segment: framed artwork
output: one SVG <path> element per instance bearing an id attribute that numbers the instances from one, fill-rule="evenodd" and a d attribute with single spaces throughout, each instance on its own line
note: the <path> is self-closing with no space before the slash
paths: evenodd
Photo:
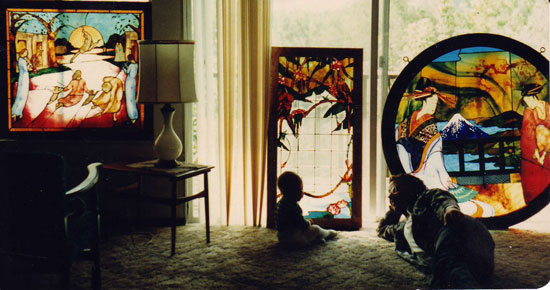
<path id="1" fill-rule="evenodd" d="M 152 139 L 151 116 L 144 106 L 137 103 L 137 93 L 139 54 L 137 42 L 150 36 L 150 3 L 104 2 L 38 2 L 14 2 L 2 5 L 2 45 L 6 51 L 0 64 L 2 88 L 2 100 L 1 115 L 3 137 L 70 137 L 128 139 Z"/>
<path id="2" fill-rule="evenodd" d="M 396 80 L 391 89 L 384 108 L 382 124 L 384 153 L 391 174 L 410 173 L 422 179 L 428 188 L 440 188 L 450 191 L 457 199 L 462 211 L 485 222 L 491 228 L 505 228 L 527 219 L 548 204 L 550 192 L 550 115 L 548 81 L 549 62 L 537 51 L 513 39 L 491 34 L 467 34 L 447 39 L 428 48 L 409 63 Z"/>
<path id="3" fill-rule="evenodd" d="M 304 216 L 320 226 L 338 229 L 357 229 L 361 227 L 361 144 L 362 49 L 298 48 L 273 47 L 272 52 L 271 77 L 272 82 L 271 89 L 268 156 L 268 227 L 274 227 L 274 212 L 281 195 L 277 187 L 277 176 L 286 171 L 296 172 L 302 179 L 305 194 L 300 203 Z"/>

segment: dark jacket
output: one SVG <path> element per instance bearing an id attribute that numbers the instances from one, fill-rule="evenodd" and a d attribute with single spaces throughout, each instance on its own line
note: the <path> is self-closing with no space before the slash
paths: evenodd
<path id="1" fill-rule="evenodd" d="M 283 196 L 277 204 L 275 215 L 276 215 L 276 227 L 279 232 L 291 233 L 295 231 L 301 231 L 305 230 L 309 227 L 310 223 L 304 218 L 302 210 L 296 200 Z"/>
<path id="2" fill-rule="evenodd" d="M 405 214 L 406 217 L 412 219 L 412 234 L 417 245 L 425 252 L 421 258 L 413 253 L 404 235 L 405 221 L 400 221 L 401 215 L 391 210 L 386 213 L 384 218 L 380 222 L 377 229 L 378 236 L 390 241 L 395 242 L 395 248 L 398 254 L 402 257 L 415 265 L 425 272 L 429 272 L 430 266 L 430 258 L 433 257 L 435 246 L 439 233 L 443 227 L 443 220 L 446 210 L 450 207 L 459 210 L 457 200 L 449 192 L 438 189 L 428 189 L 418 196 L 415 202 L 408 207 Z"/>

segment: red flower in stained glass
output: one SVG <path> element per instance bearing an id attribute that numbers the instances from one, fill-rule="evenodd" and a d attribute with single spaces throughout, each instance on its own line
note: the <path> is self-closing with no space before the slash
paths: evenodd
<path id="1" fill-rule="evenodd" d="M 290 93 L 285 92 L 281 94 L 280 94 L 278 100 L 279 98 L 279 104 L 278 108 L 280 112 L 281 109 L 284 109 L 286 111 L 290 111 L 294 99 Z"/>
<path id="2" fill-rule="evenodd" d="M 343 67 L 343 63 L 335 58 L 333 58 L 333 62 L 330 65 L 330 69 L 335 70 L 339 70 Z"/>
<path id="3" fill-rule="evenodd" d="M 344 200 L 341 200 L 337 202 L 336 205 L 340 208 L 344 208 L 348 206 L 348 202 Z"/>
<path id="4" fill-rule="evenodd" d="M 299 70 L 295 72 L 293 76 L 294 78 L 294 80 L 299 81 L 305 81 L 307 79 L 306 75 L 301 71 Z"/>
<path id="5" fill-rule="evenodd" d="M 330 214 L 334 215 L 338 215 L 339 214 L 341 210 L 340 209 L 336 203 L 332 203 L 334 204 L 330 204 L 327 208 L 327 210 Z"/>

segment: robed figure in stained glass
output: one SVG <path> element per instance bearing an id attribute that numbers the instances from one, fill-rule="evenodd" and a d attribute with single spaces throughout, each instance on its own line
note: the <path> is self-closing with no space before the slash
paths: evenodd
<path id="1" fill-rule="evenodd" d="M 131 53 L 128 57 L 128 64 L 122 68 L 126 74 L 125 89 L 125 97 L 127 113 L 129 118 L 132 123 L 136 121 L 138 117 L 138 112 L 136 96 L 137 85 L 138 65 L 135 60 L 134 56 Z"/>
<path id="2" fill-rule="evenodd" d="M 17 62 L 18 74 L 17 91 L 15 100 L 13 105 L 11 109 L 11 115 L 14 120 L 18 117 L 21 118 L 23 117 L 23 111 L 28 97 L 29 91 L 29 70 L 32 66 L 28 58 L 28 50 L 24 48 L 19 52 L 19 56 Z"/>
<path id="3" fill-rule="evenodd" d="M 444 166 L 442 151 L 442 139 L 437 127 L 434 116 L 439 99 L 452 108 L 456 103 L 456 97 L 440 93 L 431 84 L 431 80 L 422 77 L 418 82 L 415 92 L 407 96 L 412 100 L 420 100 L 422 103 L 422 107 L 414 112 L 399 125 L 397 133 L 398 152 L 406 172 L 412 173 L 423 180 L 426 184 L 428 188 L 440 188 L 448 190 L 451 183 L 451 180 Z"/>
<path id="4" fill-rule="evenodd" d="M 399 124 L 396 134 L 397 146 L 397 152 L 406 173 L 410 173 L 423 181 L 427 188 L 438 188 L 451 192 L 458 201 L 462 211 L 472 216 L 494 216 L 494 208 L 485 202 L 473 199 L 478 193 L 477 191 L 460 185 L 453 182 L 445 167 L 443 156 L 443 139 L 438 129 L 434 115 L 437 109 L 439 100 L 451 109 L 457 105 L 457 97 L 437 90 L 430 79 L 421 77 L 417 83 L 415 91 L 407 96 L 411 102 L 416 100 L 422 102 L 420 109 L 415 110 Z"/>
<path id="5" fill-rule="evenodd" d="M 540 95 L 543 85 L 529 84 L 522 89 L 522 100 L 526 107 L 524 111 L 521 132 L 521 148 L 522 152 L 521 173 L 522 185 L 525 202 L 528 203 L 531 201 L 550 185 L 550 107 L 549 103 L 542 100 Z"/>

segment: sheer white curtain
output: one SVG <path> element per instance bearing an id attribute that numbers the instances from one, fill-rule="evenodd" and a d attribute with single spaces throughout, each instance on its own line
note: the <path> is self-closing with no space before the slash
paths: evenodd
<path id="1" fill-rule="evenodd" d="M 269 0 L 220 0 L 216 1 L 194 1 L 193 6 L 194 21 L 193 25 L 196 48 L 197 93 L 200 101 L 196 106 L 196 162 L 217 166 L 210 176 L 210 210 L 212 223 L 227 224 L 260 225 L 265 224 L 265 193 L 267 111 L 269 52 Z"/>
<path id="2" fill-rule="evenodd" d="M 193 37 L 195 41 L 195 73 L 196 91 L 199 101 L 194 106 L 192 142 L 193 162 L 216 166 L 209 175 L 210 219 L 212 224 L 221 224 L 224 209 L 222 205 L 225 199 L 222 193 L 222 184 L 220 183 L 219 140 L 218 97 L 217 78 L 218 74 L 217 67 L 216 15 L 216 1 L 193 1 Z M 193 186 L 197 188 L 203 186 L 198 182 L 194 181 Z M 200 205 L 201 211 L 204 212 L 203 203 L 195 203 Z M 204 222 L 204 216 L 199 213 L 200 220 Z"/>

